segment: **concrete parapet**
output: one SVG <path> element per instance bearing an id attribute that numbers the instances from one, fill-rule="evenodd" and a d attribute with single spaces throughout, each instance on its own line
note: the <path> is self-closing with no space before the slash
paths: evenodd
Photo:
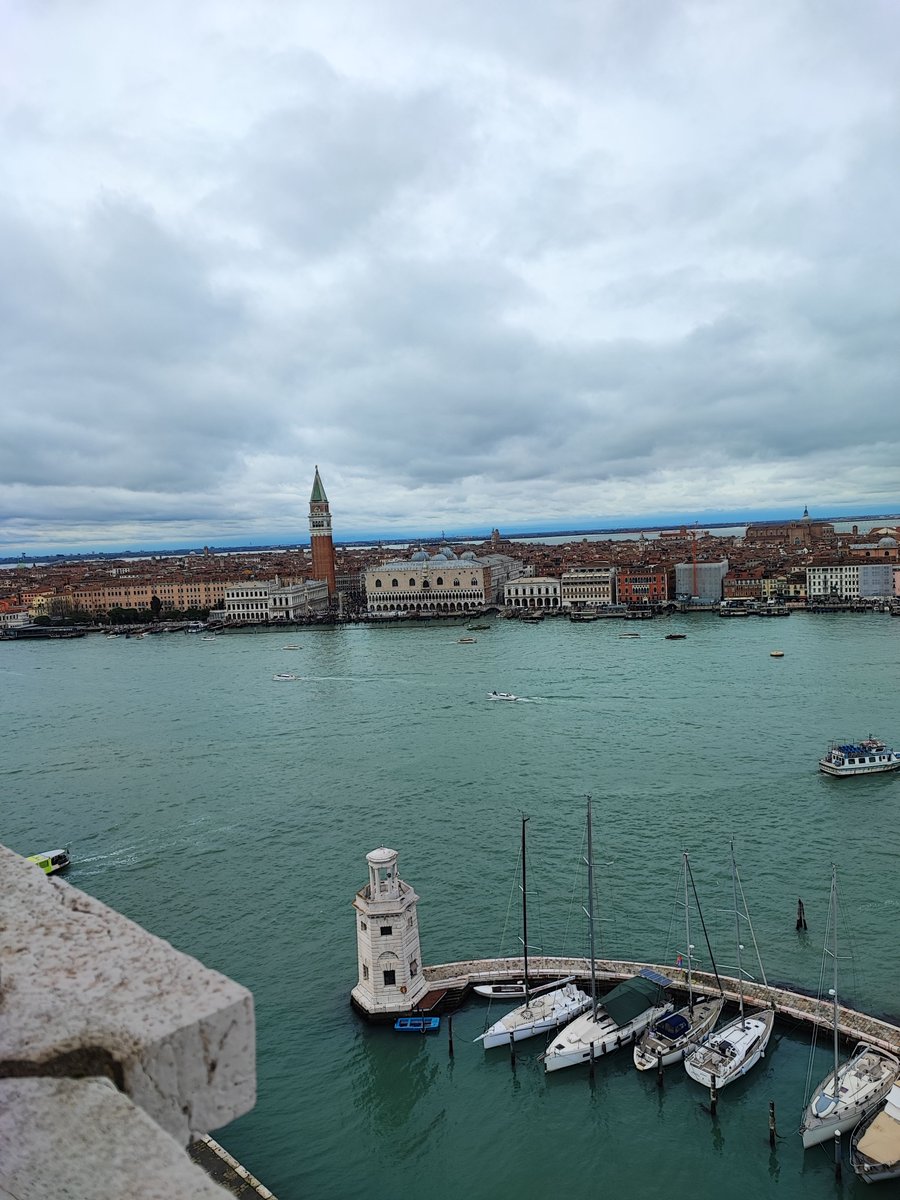
<path id="1" fill-rule="evenodd" d="M 0 1080 L 0 1199 L 43 1200 L 57 1195 L 77 1200 L 228 1200 L 229 1194 L 192 1163 L 180 1145 L 106 1079 L 16 1078 Z"/>
<path id="2" fill-rule="evenodd" d="M 252 994 L 246 989 L 177 950 L 114 911 L 0 846 L 0 1078 L 50 1077 L 76 1079 L 105 1076 L 182 1145 L 250 1110 L 255 1102 L 255 1032 Z"/>

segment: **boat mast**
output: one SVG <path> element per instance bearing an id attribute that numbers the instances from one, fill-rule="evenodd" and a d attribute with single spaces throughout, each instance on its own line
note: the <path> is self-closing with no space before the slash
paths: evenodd
<path id="1" fill-rule="evenodd" d="M 692 963 L 692 948 L 691 940 L 688 883 L 689 860 L 687 851 L 683 851 L 684 873 L 684 895 L 686 938 L 687 966 L 687 979 L 689 999 L 689 1013 L 693 1012 Z"/>
<path id="2" fill-rule="evenodd" d="M 525 995 L 525 1004 L 528 1004 L 530 993 L 528 969 L 528 943 L 527 910 L 526 861 L 526 825 L 528 818 L 523 813 L 521 829 L 521 844 L 522 876 L 521 880 L 522 900 L 523 948 L 523 971 Z"/>
<path id="3" fill-rule="evenodd" d="M 739 1001 L 741 1028 L 745 1029 L 743 975 L 741 957 L 741 943 L 740 916 L 737 901 L 737 871 L 734 853 L 734 838 L 731 842 L 731 858 L 733 901 L 734 905 L 736 928 L 737 963 L 739 987 Z"/>
<path id="4" fill-rule="evenodd" d="M 594 914 L 594 860 L 592 838 L 592 796 L 587 795 L 587 851 L 588 885 L 589 948 L 590 952 L 591 986 L 591 994 L 593 1018 L 596 1023 L 598 1010 L 596 988 L 595 945 Z"/>
<path id="5" fill-rule="evenodd" d="M 833 928 L 833 986 L 832 990 L 833 1000 L 833 1043 L 834 1065 L 834 1094 L 836 1100 L 839 1094 L 838 1090 L 839 1086 L 838 1074 L 839 1064 L 839 1038 L 838 1027 L 839 1023 L 838 1000 L 838 955 L 837 932 L 837 897 L 836 866 L 832 863 L 832 879 L 830 905 Z"/>

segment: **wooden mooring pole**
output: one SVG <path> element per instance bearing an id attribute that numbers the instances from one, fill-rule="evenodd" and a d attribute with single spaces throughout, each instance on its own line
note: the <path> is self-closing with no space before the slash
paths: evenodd
<path id="1" fill-rule="evenodd" d="M 715 1084 L 713 1083 L 710 1088 L 710 1110 L 711 1114 L 715 1119 L 717 1111 L 717 1090 Z"/>
<path id="2" fill-rule="evenodd" d="M 661 1050 L 657 1050 L 657 1085 L 659 1089 L 663 1088 L 664 1084 L 663 1057 Z"/>
<path id="3" fill-rule="evenodd" d="M 510 1056 L 510 1061 L 511 1069 L 515 1072 L 516 1068 L 516 1064 L 515 1041 L 513 1032 L 510 1032 L 509 1038 Z"/>
<path id="4" fill-rule="evenodd" d="M 834 1167 L 835 1179 L 840 1183 L 842 1176 L 842 1156 L 841 1131 L 836 1128 L 834 1136 Z"/>
<path id="5" fill-rule="evenodd" d="M 796 924 L 796 931 L 807 931 L 807 926 L 804 905 L 802 899 L 798 899 L 798 904 Z"/>
<path id="6" fill-rule="evenodd" d="M 448 1050 L 450 1059 L 454 1059 L 454 1049 L 453 1036 L 452 1015 L 448 1015 L 447 1022 L 448 1020 Z"/>
<path id="7" fill-rule="evenodd" d="M 769 1143 L 771 1148 L 774 1149 L 776 1145 L 777 1135 L 775 1108 L 775 1101 L 769 1101 Z"/>

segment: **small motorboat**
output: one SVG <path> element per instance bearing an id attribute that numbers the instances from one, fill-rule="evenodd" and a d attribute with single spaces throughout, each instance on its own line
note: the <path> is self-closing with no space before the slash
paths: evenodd
<path id="1" fill-rule="evenodd" d="M 394 1030 L 398 1032 L 411 1032 L 424 1034 L 438 1031 L 440 1027 L 440 1016 L 427 1016 L 425 1017 L 402 1017 L 395 1020 Z"/>
<path id="2" fill-rule="evenodd" d="M 34 863 L 40 867 L 47 875 L 52 874 L 63 870 L 70 865 L 70 859 L 67 849 L 59 849 L 27 857 L 27 861 Z"/>
<path id="3" fill-rule="evenodd" d="M 290 651 L 295 651 L 300 650 L 300 646 L 293 644 L 289 644 L 282 647 L 283 650 Z"/>
<path id="4" fill-rule="evenodd" d="M 494 700 L 511 701 L 515 701 L 519 698 L 515 695 L 510 693 L 494 691 L 488 692 L 488 698 Z"/>
<path id="5" fill-rule="evenodd" d="M 634 632 L 625 632 L 618 635 L 619 639 L 633 639 L 641 637 L 640 633 Z"/>
<path id="6" fill-rule="evenodd" d="M 524 998 L 526 994 L 524 981 L 474 985 L 473 991 L 478 995 L 487 998 Z"/>
<path id="7" fill-rule="evenodd" d="M 280 672 L 273 675 L 273 680 L 278 681 L 294 681 L 299 677 L 295 674 L 287 672 Z"/>
<path id="8" fill-rule="evenodd" d="M 458 639 L 457 638 L 458 644 L 475 644 L 477 641 L 477 639 L 472 637 L 462 637 Z"/>
<path id="9" fill-rule="evenodd" d="M 671 633 L 666 635 L 665 636 L 665 640 L 681 640 L 685 639 L 687 635 L 682 633 Z"/>
<path id="10" fill-rule="evenodd" d="M 770 652 L 770 657 L 776 658 L 780 658 L 784 657 L 784 651 L 780 650 L 774 650 Z"/>

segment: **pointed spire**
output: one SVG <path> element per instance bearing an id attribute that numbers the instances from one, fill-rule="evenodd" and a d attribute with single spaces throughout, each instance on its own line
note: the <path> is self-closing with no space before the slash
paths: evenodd
<path id="1" fill-rule="evenodd" d="M 310 499 L 310 503 L 327 503 L 327 498 L 320 478 L 318 466 L 316 464 L 314 481 Z"/>

